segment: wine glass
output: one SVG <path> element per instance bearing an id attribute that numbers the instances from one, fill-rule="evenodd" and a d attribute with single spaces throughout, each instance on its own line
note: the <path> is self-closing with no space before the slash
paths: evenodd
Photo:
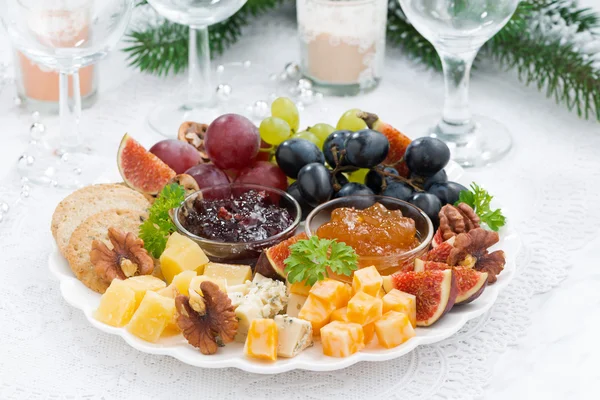
<path id="1" fill-rule="evenodd" d="M 461 165 L 467 167 L 482 166 L 498 160 L 508 153 L 512 144 L 511 136 L 503 124 L 487 117 L 471 115 L 468 96 L 470 71 L 474 59 L 481 46 L 494 35 L 507 23 L 517 7 L 519 0 L 398 0 L 403 11 L 416 30 L 432 43 L 441 59 L 445 82 L 445 100 L 441 120 L 438 115 L 426 117 L 414 122 L 407 127 L 407 131 L 430 135 L 446 142 L 451 150 L 453 159 Z"/>
<path id="2" fill-rule="evenodd" d="M 0 0 L 0 19 L 14 47 L 35 63 L 59 73 L 59 105 L 60 125 L 59 134 L 49 138 L 43 143 L 33 142 L 29 152 L 20 157 L 18 168 L 21 174 L 33 182 L 65 187 L 77 187 L 93 178 L 86 174 L 82 175 L 82 167 L 89 172 L 92 160 L 89 154 L 89 146 L 85 146 L 79 127 L 81 112 L 81 100 L 79 80 L 79 69 L 94 63 L 105 57 L 116 44 L 124 33 L 132 13 L 134 0 Z M 69 101 L 69 86 L 71 86 L 72 101 Z"/>
<path id="3" fill-rule="evenodd" d="M 176 136 L 178 129 L 182 122 L 189 120 L 206 123 L 210 123 L 218 114 L 217 104 L 214 87 L 211 80 L 211 70 L 208 26 L 222 21 L 228 18 L 236 12 L 245 4 L 247 0 L 148 0 L 148 2 L 159 14 L 173 22 L 184 25 L 189 26 L 188 69 L 188 77 L 186 90 L 182 100 L 167 100 L 152 111 L 148 118 L 149 125 L 163 136 L 172 137 Z"/>

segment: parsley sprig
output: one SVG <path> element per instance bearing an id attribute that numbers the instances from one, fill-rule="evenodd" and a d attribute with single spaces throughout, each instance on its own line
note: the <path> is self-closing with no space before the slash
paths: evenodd
<path id="1" fill-rule="evenodd" d="M 328 267 L 334 274 L 350 276 L 358 267 L 357 263 L 358 257 L 354 249 L 344 243 L 333 240 L 319 238 L 313 235 L 310 239 L 305 240 L 301 240 L 290 246 L 290 256 L 284 260 L 285 270 L 287 273 L 287 280 L 292 283 L 305 281 L 310 286 L 314 285 L 318 280 L 322 280 L 328 277 Z"/>
<path id="2" fill-rule="evenodd" d="M 170 234 L 175 232 L 176 228 L 171 219 L 169 213 L 170 210 L 179 206 L 185 200 L 185 191 L 183 187 L 177 184 L 171 184 L 164 187 L 155 201 L 149 209 L 149 218 L 140 225 L 139 236 L 144 242 L 144 246 L 151 254 L 155 258 L 159 258 L 164 250 Z"/>
<path id="3" fill-rule="evenodd" d="M 475 212 L 486 225 L 493 231 L 498 231 L 500 227 L 504 226 L 506 222 L 506 218 L 502 213 L 500 209 L 492 210 L 490 208 L 490 204 L 493 198 L 489 193 L 474 182 L 470 186 L 471 190 L 464 190 L 460 192 L 459 199 L 456 204 L 461 203 L 465 203 L 472 207 Z"/>

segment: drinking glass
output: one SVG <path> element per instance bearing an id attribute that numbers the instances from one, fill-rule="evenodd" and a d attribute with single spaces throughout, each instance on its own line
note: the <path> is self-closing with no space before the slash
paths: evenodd
<path id="1" fill-rule="evenodd" d="M 498 160 L 508 153 L 512 144 L 511 136 L 503 124 L 487 117 L 479 116 L 472 116 L 469 106 L 469 75 L 474 58 L 483 44 L 493 36 L 507 23 L 517 7 L 519 0 L 399 0 L 403 11 L 416 30 L 432 43 L 441 59 L 445 82 L 445 100 L 441 120 L 438 115 L 423 118 L 414 122 L 407 127 L 407 131 L 436 137 L 447 143 L 452 153 L 452 158 L 461 165 L 467 167 L 482 166 Z"/>
<path id="2" fill-rule="evenodd" d="M 27 153 L 20 157 L 18 166 L 20 173 L 33 182 L 65 187 L 77 187 L 93 178 L 89 175 L 82 175 L 82 168 L 89 170 L 91 163 L 88 146 L 84 145 L 79 126 L 81 111 L 81 102 L 79 70 L 104 58 L 117 43 L 123 34 L 131 16 L 134 0 L 0 0 L 0 19 L 14 47 L 29 59 L 43 67 L 59 73 L 59 105 L 60 125 L 59 134 L 40 143 L 34 140 Z M 71 81 L 72 100 L 69 102 L 69 85 Z"/>
<path id="3" fill-rule="evenodd" d="M 170 99 L 156 107 L 147 118 L 151 127 L 163 136 L 175 137 L 182 122 L 190 120 L 199 122 L 210 123 L 218 114 L 217 102 L 215 96 L 215 88 L 211 82 L 211 72 L 208 27 L 209 26 L 227 19 L 241 8 L 248 0 L 148 0 L 148 2 L 159 14 L 173 22 L 184 25 L 189 26 L 188 69 L 188 77 L 186 91 L 183 95 L 183 99 L 174 101 Z"/>

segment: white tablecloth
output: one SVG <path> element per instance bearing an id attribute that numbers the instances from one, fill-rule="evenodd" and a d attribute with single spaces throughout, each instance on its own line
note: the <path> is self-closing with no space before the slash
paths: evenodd
<path id="1" fill-rule="evenodd" d="M 275 376 L 254 375 L 231 369 L 219 371 L 195 369 L 170 358 L 140 354 L 118 338 L 94 330 L 80 313 L 65 303 L 45 263 L 52 246 L 49 224 L 52 211 L 64 192 L 32 187 L 27 198 L 18 196 L 22 186 L 13 166 L 26 145 L 31 115 L 13 105 L 14 88 L 8 87 L 0 95 L 0 202 L 7 201 L 11 207 L 0 227 L 0 262 L 4 282 L 0 295 L 0 399 L 69 398 L 111 399 L 126 398 L 267 398 L 416 398 L 563 399 L 598 398 L 600 383 L 598 332 L 600 328 L 600 300 L 598 262 L 600 210 L 600 123 L 581 120 L 538 92 L 519 83 L 514 74 L 485 63 L 473 74 L 471 96 L 474 111 L 503 121 L 512 130 L 515 146 L 509 157 L 495 165 L 472 172 L 477 181 L 497 197 L 524 238 L 518 264 L 519 274 L 488 314 L 468 324 L 460 333 L 442 344 L 420 348 L 402 359 L 381 363 L 361 363 L 343 371 L 327 373 L 292 372 Z M 96 137 L 95 146 L 112 170 L 114 153 L 124 132 L 129 132 L 148 146 L 161 138 L 144 125 L 148 111 L 183 78 L 158 79 L 125 68 L 121 54 L 114 53 L 103 63 L 100 78 L 101 91 L 98 103 L 84 113 L 84 128 Z M 332 124 L 344 110 L 355 107 L 373 111 L 399 128 L 416 117 L 442 109 L 442 78 L 407 61 L 398 50 L 389 49 L 382 85 L 371 94 L 354 98 L 325 98 Z M 216 62 L 249 60 L 266 62 L 279 68 L 298 58 L 293 17 L 281 12 L 278 18 L 264 18 L 247 30 L 245 37 Z M 303 124 L 318 122 L 314 107 L 302 114 Z M 57 129 L 56 117 L 41 117 L 50 129 Z M 0 61 L 8 61 L 10 53 L 4 39 Z"/>

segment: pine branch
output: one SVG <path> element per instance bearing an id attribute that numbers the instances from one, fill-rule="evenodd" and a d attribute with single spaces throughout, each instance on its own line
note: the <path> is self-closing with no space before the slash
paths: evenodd
<path id="1" fill-rule="evenodd" d="M 188 62 L 188 27 L 166 21 L 157 26 L 150 26 L 142 30 L 134 30 L 127 34 L 124 40 L 129 45 L 123 49 L 128 55 L 129 65 L 138 68 L 143 72 L 155 74 L 160 76 L 172 73 L 176 74 L 186 69 Z M 209 36 L 211 55 L 220 54 L 239 39 L 242 34 L 242 27 L 250 22 L 251 17 L 255 17 L 277 6 L 281 0 L 250 0 L 235 14 L 228 19 L 209 28 Z M 141 0 L 136 6 L 146 5 L 146 0 Z"/>

